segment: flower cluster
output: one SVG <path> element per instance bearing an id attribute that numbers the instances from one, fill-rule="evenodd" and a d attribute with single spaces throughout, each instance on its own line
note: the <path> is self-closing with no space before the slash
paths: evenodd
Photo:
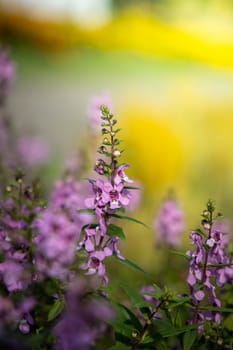
<path id="1" fill-rule="evenodd" d="M 20 164 L 27 168 L 33 169 L 33 167 L 37 167 L 46 164 L 46 163 L 48 159 L 48 148 L 44 140 L 37 136 L 31 136 L 25 135 L 17 139 L 16 146 L 17 152 L 19 156 Z"/>
<path id="2" fill-rule="evenodd" d="M 184 215 L 177 201 L 174 199 L 169 198 L 164 201 L 159 209 L 156 217 L 154 222 L 154 226 L 156 233 L 156 239 L 157 243 L 163 242 L 171 246 L 175 247 L 180 245 L 180 236 L 184 229 Z"/>
<path id="3" fill-rule="evenodd" d="M 228 282 L 232 282 L 233 274 L 233 270 L 232 259 L 228 258 L 226 254 L 226 245 L 223 239 L 223 235 L 219 230 L 213 229 L 215 219 L 213 215 L 215 209 L 212 201 L 208 201 L 207 208 L 203 213 L 203 218 L 202 223 L 204 231 L 199 230 L 190 232 L 190 237 L 195 248 L 196 249 L 187 251 L 187 255 L 190 259 L 189 268 L 189 273 L 187 279 L 190 289 L 191 298 L 194 308 L 193 318 L 192 322 L 202 324 L 204 320 L 213 321 L 217 323 L 221 322 L 221 316 L 219 312 L 210 310 L 204 311 L 200 309 L 200 303 L 205 300 L 210 305 L 214 307 L 221 307 L 221 302 L 216 293 L 216 287 L 221 287 Z M 199 330 L 202 330 L 202 326 L 200 326 Z"/>
<path id="4" fill-rule="evenodd" d="M 33 282 L 35 278 L 33 270 L 33 257 L 32 253 L 33 247 L 32 239 L 33 233 L 32 223 L 37 214 L 41 209 L 38 198 L 37 183 L 30 186 L 25 185 L 22 174 L 17 174 L 15 183 L 7 187 L 5 192 L 1 193 L 1 197 L 0 206 L 1 210 L 0 217 L 0 285 L 5 291 L 1 301 L 1 323 L 4 325 L 12 321 L 17 324 L 21 332 L 28 333 L 33 322 L 30 311 L 35 305 L 35 301 L 33 296 L 28 296 L 24 295 Z M 17 297 L 17 293 L 20 293 L 21 297 Z"/>
<path id="5" fill-rule="evenodd" d="M 62 317 L 55 327 L 54 332 L 57 338 L 54 350 L 89 350 L 96 339 L 97 339 L 103 336 L 107 329 L 106 321 L 110 321 L 114 315 L 113 311 L 109 304 L 106 300 L 94 298 L 90 294 L 90 286 L 88 286 L 85 280 L 80 278 L 71 285 L 66 296 L 66 308 Z"/>
<path id="6" fill-rule="evenodd" d="M 67 180 L 61 180 L 56 182 L 54 190 L 51 195 L 47 208 L 43 210 L 41 216 L 34 221 L 34 225 L 37 232 L 34 241 L 36 248 L 36 265 L 38 270 L 41 274 L 41 276 L 52 276 L 62 280 L 67 276 L 68 268 L 75 258 L 76 253 L 76 249 L 80 235 L 81 227 L 90 220 L 89 216 L 85 214 L 78 214 L 77 210 L 82 208 L 83 206 L 85 194 L 85 186 L 74 179 Z"/>
<path id="7" fill-rule="evenodd" d="M 132 182 L 125 173 L 125 169 L 130 166 L 127 164 L 118 164 L 117 160 L 122 153 L 117 147 L 120 142 L 116 137 L 119 130 L 115 128 L 117 122 L 106 106 L 101 106 L 102 116 L 102 133 L 104 136 L 103 142 L 98 151 L 102 157 L 97 160 L 94 168 L 97 174 L 101 176 L 95 180 L 90 180 L 92 187 L 93 195 L 86 199 L 85 203 L 87 208 L 93 212 L 97 220 L 96 224 L 85 227 L 84 232 L 84 236 L 80 244 L 80 248 L 84 248 L 88 255 L 88 261 L 81 266 L 86 269 L 88 274 L 92 274 L 97 273 L 106 283 L 108 280 L 105 271 L 105 267 L 103 261 L 106 257 L 115 254 L 122 259 L 117 246 L 119 239 L 119 227 L 111 223 L 112 218 L 117 217 L 116 213 L 124 209 L 130 202 L 131 195 L 128 184 Z"/>

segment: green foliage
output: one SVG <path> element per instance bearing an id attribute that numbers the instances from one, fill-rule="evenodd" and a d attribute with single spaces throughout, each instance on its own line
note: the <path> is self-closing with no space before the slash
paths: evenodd
<path id="1" fill-rule="evenodd" d="M 114 224 L 109 224 L 107 228 L 107 235 L 111 236 L 115 236 L 121 238 L 119 239 L 125 240 L 126 238 L 122 228 Z"/>

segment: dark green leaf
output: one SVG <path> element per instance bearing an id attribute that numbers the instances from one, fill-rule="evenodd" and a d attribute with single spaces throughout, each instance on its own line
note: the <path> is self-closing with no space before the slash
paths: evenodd
<path id="1" fill-rule="evenodd" d="M 141 190 L 139 187 L 131 186 L 126 185 L 125 187 L 124 185 L 124 189 L 137 190 Z"/>
<path id="2" fill-rule="evenodd" d="M 208 306 L 204 307 L 206 306 L 203 306 L 198 308 L 201 310 L 217 311 L 221 312 L 232 313 L 233 313 L 233 308 L 218 307 Z"/>
<path id="3" fill-rule="evenodd" d="M 197 336 L 197 332 L 194 330 L 190 330 L 192 331 L 185 332 L 183 336 L 183 350 L 190 350 L 195 341 L 195 340 Z"/>
<path id="4" fill-rule="evenodd" d="M 117 343 L 108 349 L 109 350 L 127 350 L 131 349 L 131 346 L 128 346 L 123 344 L 119 342 L 117 342 Z"/>
<path id="5" fill-rule="evenodd" d="M 197 328 L 197 325 L 195 324 L 176 328 L 171 325 L 170 322 L 160 319 L 158 319 L 154 321 L 154 323 L 158 328 L 160 332 L 163 337 L 170 337 L 178 335 L 183 333 L 189 330 L 192 330 Z"/>
<path id="6" fill-rule="evenodd" d="M 177 298 L 173 300 L 172 299 L 169 303 L 169 308 L 174 308 L 180 306 L 184 304 L 190 303 L 190 297 L 180 297 L 182 298 Z"/>
<path id="7" fill-rule="evenodd" d="M 107 231 L 107 235 L 111 236 L 115 236 L 118 237 L 123 240 L 126 238 L 122 228 L 114 224 L 110 224 L 109 226 L 108 224 Z"/>
<path id="8" fill-rule="evenodd" d="M 136 330 L 140 331 L 142 330 L 142 326 L 139 320 L 138 319 L 130 309 L 124 305 L 119 303 L 118 305 L 127 313 L 128 319 L 129 320 L 130 320 L 132 325 L 134 326 Z M 125 326 L 124 324 L 124 328 L 126 328 Z"/>
<path id="9" fill-rule="evenodd" d="M 49 322 L 56 318 L 62 311 L 64 307 L 64 302 L 59 299 L 57 299 L 51 308 L 48 314 L 48 320 Z"/>
<path id="10" fill-rule="evenodd" d="M 224 319 L 223 323 L 224 327 L 226 327 L 229 331 L 233 331 L 233 313 L 231 314 Z"/>
<path id="11" fill-rule="evenodd" d="M 129 267 L 133 268 L 133 269 L 138 271 L 144 274 L 148 277 L 152 278 L 152 276 L 150 276 L 150 274 L 145 271 L 139 266 L 135 263 L 127 259 L 119 259 L 116 254 L 112 255 L 117 258 L 119 262 L 123 264 L 128 266 Z"/>

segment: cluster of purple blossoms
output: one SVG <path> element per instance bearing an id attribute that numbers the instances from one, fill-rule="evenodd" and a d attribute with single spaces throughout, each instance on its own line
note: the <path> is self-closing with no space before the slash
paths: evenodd
<path id="1" fill-rule="evenodd" d="M 48 207 L 44 209 L 40 217 L 33 222 L 37 233 L 34 239 L 35 249 L 36 255 L 35 260 L 37 269 L 41 276 L 48 276 L 55 277 L 62 280 L 66 278 L 70 264 L 74 261 L 76 254 L 76 250 L 82 226 L 90 220 L 90 216 L 86 214 L 79 214 L 77 210 L 82 208 L 84 204 L 85 190 L 85 186 L 73 179 L 68 179 L 70 180 L 58 181 L 55 185 L 54 191 L 52 192 Z"/>
<path id="2" fill-rule="evenodd" d="M 0 232 L 0 252 L 1 256 L 0 271 L 0 277 L 6 288 L 10 292 L 12 292 L 25 289 L 31 281 L 31 275 L 28 269 L 28 255 L 29 243 L 26 237 L 21 232 L 27 228 L 27 224 L 23 217 L 25 214 L 25 208 L 20 208 L 17 202 L 11 198 L 5 200 L 1 200 Z"/>
<path id="3" fill-rule="evenodd" d="M 202 224 L 204 228 L 204 232 L 200 231 L 191 231 L 190 236 L 192 241 L 191 245 L 195 245 L 195 249 L 187 251 L 186 255 L 190 258 L 189 267 L 189 273 L 187 278 L 187 282 L 190 288 L 191 299 L 194 307 L 194 310 L 192 322 L 200 324 L 199 331 L 203 330 L 202 324 L 204 320 L 213 321 L 217 323 L 221 323 L 221 316 L 219 311 L 200 310 L 200 303 L 205 300 L 208 306 L 221 307 L 221 302 L 216 293 L 216 288 L 221 287 L 227 282 L 232 283 L 233 277 L 233 260 L 226 255 L 226 242 L 223 238 L 223 234 L 213 226 L 217 227 L 214 223 L 213 214 L 214 208 L 213 204 L 210 200 L 207 205 L 207 210 L 204 210 Z"/>
<path id="4" fill-rule="evenodd" d="M 55 327 L 54 331 L 56 338 L 56 342 L 54 350 L 87 350 L 91 349 L 94 342 L 99 338 L 104 335 L 107 329 L 107 325 L 106 322 L 111 320 L 114 317 L 114 313 L 107 301 L 102 298 L 97 299 L 90 295 L 90 287 L 94 286 L 88 286 L 84 279 L 78 279 L 69 287 L 66 296 L 66 308 L 60 320 Z"/>
<path id="5" fill-rule="evenodd" d="M 177 201 L 174 199 L 169 198 L 164 201 L 159 209 L 156 217 L 154 222 L 154 226 L 156 233 L 156 239 L 157 243 L 161 243 L 161 242 L 165 243 L 170 246 L 175 247 L 180 244 L 180 237 L 184 229 L 184 214 L 179 205 Z"/>
<path id="6" fill-rule="evenodd" d="M 114 254 L 121 259 L 124 259 L 120 254 L 117 244 L 119 240 L 119 236 L 117 235 L 118 227 L 110 222 L 118 212 L 130 204 L 131 195 L 128 184 L 133 183 L 127 176 L 124 170 L 130 166 L 127 164 L 118 165 L 117 159 L 122 152 L 117 148 L 119 141 L 115 136 L 119 130 L 114 128 L 117 122 L 106 106 L 101 106 L 102 116 L 102 133 L 104 137 L 102 144 L 99 148 L 98 152 L 103 156 L 96 161 L 94 170 L 102 177 L 95 180 L 90 180 L 92 187 L 93 195 L 85 200 L 86 207 L 93 212 L 97 220 L 96 224 L 89 225 L 84 228 L 84 236 L 79 245 L 79 249 L 84 248 L 88 256 L 87 261 L 81 267 L 87 270 L 87 274 L 93 274 L 97 273 L 106 284 L 108 280 L 106 275 L 104 261 L 105 257 L 110 256 Z M 110 162 L 106 161 L 110 157 Z"/>
<path id="7" fill-rule="evenodd" d="M 39 137 L 37 136 L 32 136 L 24 135 L 17 140 L 16 145 L 17 153 L 18 153 L 21 165 L 31 169 L 34 167 L 37 167 L 46 164 L 46 163 L 48 159 L 48 148 L 46 142 Z"/>
<path id="8" fill-rule="evenodd" d="M 9 93 L 12 83 L 15 77 L 15 67 L 14 63 L 9 57 L 7 53 L 7 52 L 0 48 L 0 105 L 3 104 L 5 99 Z"/>
<path id="9" fill-rule="evenodd" d="M 32 250 L 32 223 L 33 219 L 41 209 L 36 203 L 36 199 L 34 195 L 34 189 L 24 184 L 23 179 L 18 175 L 17 180 L 15 185 L 8 186 L 6 190 L 6 194 L 1 193 L 1 197 L 0 206 L 1 210 L 0 217 L 0 284 L 4 291 L 4 296 L 1 297 L 0 313 L 1 317 L 0 326 L 3 327 L 9 323 L 16 325 L 22 333 L 28 333 L 34 321 L 30 313 L 35 304 L 34 298 L 29 296 L 23 296 L 34 281 L 34 276 L 32 268 L 33 263 Z M 14 298 L 17 293 L 22 293 L 21 299 L 18 297 Z"/>

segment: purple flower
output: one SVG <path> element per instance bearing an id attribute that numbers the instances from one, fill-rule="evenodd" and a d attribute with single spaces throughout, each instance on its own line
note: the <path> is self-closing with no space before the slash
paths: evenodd
<path id="1" fill-rule="evenodd" d="M 134 181 L 128 178 L 129 177 L 125 174 L 124 169 L 125 169 L 129 168 L 129 164 L 122 164 L 116 168 L 116 173 L 114 177 L 114 181 L 115 185 L 119 185 L 121 183 L 133 183 Z"/>
<path id="2" fill-rule="evenodd" d="M 0 263 L 0 275 L 2 278 L 5 285 L 9 292 L 25 289 L 28 285 L 30 281 L 30 275 L 23 267 L 23 265 L 12 260 L 7 260 L 2 263 Z"/>
<path id="3" fill-rule="evenodd" d="M 85 204 L 88 209 L 93 209 L 97 223 L 93 224 L 96 229 L 92 229 L 91 225 L 84 230 L 84 237 L 80 243 L 80 247 L 84 248 L 87 254 L 87 258 L 86 263 L 82 264 L 82 268 L 86 269 L 88 274 L 92 274 L 97 273 L 106 284 L 108 280 L 106 275 L 104 261 L 106 257 L 114 254 L 120 259 L 124 259 L 121 255 L 117 246 L 119 239 L 118 235 L 109 234 L 108 228 L 115 214 L 118 210 L 123 209 L 130 204 L 131 194 L 126 185 L 132 182 L 127 176 L 124 170 L 130 166 L 127 164 L 118 165 L 117 159 L 122 152 L 115 147 L 119 144 L 119 140 L 115 136 L 119 130 L 114 128 L 117 122 L 106 106 L 102 106 L 99 112 L 102 123 L 102 133 L 104 137 L 102 144 L 99 148 L 98 152 L 105 156 L 106 160 L 99 158 L 96 162 L 94 168 L 97 174 L 101 176 L 94 180 L 89 180 L 92 186 L 93 191 L 92 196 L 86 198 Z M 108 162 L 108 157 L 110 158 Z"/>
<path id="4" fill-rule="evenodd" d="M 196 322 L 201 324 L 204 320 L 212 321 L 220 323 L 221 319 L 221 314 L 217 311 L 201 311 L 199 308 L 199 304 L 203 299 L 207 299 L 210 305 L 217 307 L 221 307 L 221 303 L 216 294 L 216 286 L 222 286 L 226 283 L 232 281 L 232 266 L 223 266 L 231 263 L 226 254 L 226 243 L 224 242 L 222 233 L 216 230 L 217 225 L 213 230 L 211 223 L 208 227 L 205 225 L 202 226 L 208 231 L 208 238 L 203 234 L 194 231 L 190 233 L 190 237 L 195 250 L 189 250 L 186 255 L 190 258 L 189 267 L 189 271 L 187 279 L 187 283 L 189 284 L 192 303 L 196 306 L 192 322 Z M 203 326 L 200 326 L 199 331 L 203 331 Z"/>
<path id="5" fill-rule="evenodd" d="M 38 270 L 42 275 L 46 275 L 56 277 L 60 279 L 64 279 L 68 272 L 68 267 L 72 262 L 75 256 L 77 243 L 79 238 L 80 233 L 76 223 L 69 219 L 67 215 L 58 210 L 48 208 L 43 213 L 40 218 L 35 221 L 34 225 L 38 232 L 37 236 L 33 239 L 36 246 L 36 257 L 35 261 Z"/>
<path id="6" fill-rule="evenodd" d="M 56 181 L 53 191 L 51 195 L 49 205 L 54 208 L 60 209 L 66 212 L 66 213 L 76 224 L 78 230 L 81 230 L 82 226 L 90 222 L 91 218 L 90 214 L 83 213 L 81 214 L 77 211 L 84 208 L 84 203 L 86 196 L 90 194 L 90 190 L 88 184 L 79 182 L 72 178 L 67 180 L 60 180 Z"/>
<path id="7" fill-rule="evenodd" d="M 180 245 L 180 236 L 184 229 L 184 215 L 177 201 L 173 199 L 166 199 L 163 203 L 159 209 L 156 217 L 154 223 L 154 227 L 157 235 L 156 239 L 158 243 L 163 242 L 169 245 L 174 247 Z"/>
<path id="8" fill-rule="evenodd" d="M 22 162 L 26 167 L 31 168 L 38 166 L 44 165 L 47 162 L 48 158 L 48 147 L 45 142 L 45 141 L 38 137 L 26 136 L 21 136 L 17 141 L 17 145 L 16 145 L 19 156 L 20 162 Z"/>
<path id="9" fill-rule="evenodd" d="M 231 225 L 229 221 L 230 220 L 224 219 L 220 220 L 218 220 L 214 222 L 212 229 L 212 231 L 217 231 L 222 233 L 223 234 L 222 241 L 226 247 L 232 238 L 231 234 L 229 234 L 231 231 Z"/>
<path id="10" fill-rule="evenodd" d="M 84 280 L 80 280 L 74 284 L 68 292 L 66 298 L 66 309 L 60 320 L 55 327 L 54 331 L 57 341 L 56 340 L 55 350 L 89 350 L 95 341 L 97 339 L 104 335 L 104 334 L 107 329 L 105 321 L 112 319 L 114 315 L 112 310 L 106 301 L 96 300 L 85 294 L 88 292 L 87 285 Z"/>
<path id="11" fill-rule="evenodd" d="M 101 232 L 100 228 L 98 226 L 95 228 L 86 228 L 85 231 L 86 234 L 83 239 L 79 244 L 79 249 L 84 247 L 88 254 L 88 258 L 86 263 L 82 264 L 80 267 L 85 270 L 87 270 L 87 274 L 89 275 L 97 273 L 100 278 L 106 283 L 109 281 L 106 275 L 106 270 L 103 261 L 107 256 L 111 256 L 114 252 L 115 247 L 112 241 L 112 238 L 107 236 Z"/>

